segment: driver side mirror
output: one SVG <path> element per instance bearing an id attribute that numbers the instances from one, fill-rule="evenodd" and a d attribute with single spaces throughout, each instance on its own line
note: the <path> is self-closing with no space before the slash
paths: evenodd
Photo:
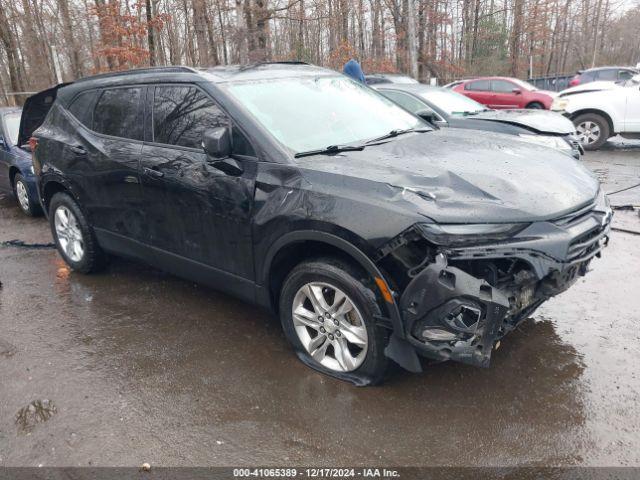
<path id="1" fill-rule="evenodd" d="M 428 110 L 422 110 L 415 113 L 421 118 L 437 128 L 436 122 L 438 119 L 435 113 L 435 112 Z"/>
<path id="2" fill-rule="evenodd" d="M 523 91 L 519 88 L 514 88 L 512 91 L 512 93 L 516 95 L 520 95 L 522 92 Z"/>
<path id="3" fill-rule="evenodd" d="M 206 154 L 211 160 L 209 163 L 215 168 L 230 176 L 240 176 L 244 171 L 240 162 L 230 156 L 232 152 L 231 135 L 229 127 L 217 127 L 206 131 L 203 134 L 202 145 Z"/>
<path id="4" fill-rule="evenodd" d="M 230 156 L 231 152 L 231 137 L 229 127 L 217 127 L 203 132 L 202 145 L 204 150 L 207 155 L 215 159 L 221 159 Z"/>

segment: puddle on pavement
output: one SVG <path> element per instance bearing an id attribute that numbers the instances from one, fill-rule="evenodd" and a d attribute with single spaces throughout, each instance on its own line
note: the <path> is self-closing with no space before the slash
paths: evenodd
<path id="1" fill-rule="evenodd" d="M 17 412 L 15 422 L 21 432 L 25 433 L 29 432 L 38 424 L 48 421 L 57 411 L 56 406 L 49 399 L 45 399 L 41 400 L 35 400 L 26 406 L 22 408 Z"/>

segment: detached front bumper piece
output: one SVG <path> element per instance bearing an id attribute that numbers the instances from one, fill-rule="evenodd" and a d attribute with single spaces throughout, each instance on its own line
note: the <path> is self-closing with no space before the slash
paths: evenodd
<path id="1" fill-rule="evenodd" d="M 444 257 L 440 256 L 435 263 L 425 268 L 407 287 L 400 300 L 400 306 L 408 339 L 421 355 L 438 360 L 454 360 L 477 366 L 488 366 L 495 341 L 498 338 L 501 324 L 509 308 L 509 300 L 501 291 L 491 286 L 485 281 L 474 277 L 457 268 L 447 266 Z"/>

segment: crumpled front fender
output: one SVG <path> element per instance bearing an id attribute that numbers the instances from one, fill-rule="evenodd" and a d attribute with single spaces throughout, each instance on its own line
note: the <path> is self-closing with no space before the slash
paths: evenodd
<path id="1" fill-rule="evenodd" d="M 509 301 L 505 294 L 485 281 L 474 277 L 457 268 L 447 266 L 444 256 L 439 255 L 436 262 L 427 267 L 410 282 L 400 300 L 400 308 L 407 338 L 420 355 L 437 360 L 453 360 L 477 366 L 488 366 L 495 341 L 499 335 L 500 326 L 509 308 Z"/>

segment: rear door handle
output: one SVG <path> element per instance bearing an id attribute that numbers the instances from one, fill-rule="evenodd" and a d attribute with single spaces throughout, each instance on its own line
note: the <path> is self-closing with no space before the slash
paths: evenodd
<path id="1" fill-rule="evenodd" d="M 146 175 L 147 175 L 153 178 L 161 178 L 164 176 L 164 172 L 159 171 L 153 168 L 145 167 L 144 166 L 143 171 Z"/>
<path id="2" fill-rule="evenodd" d="M 70 149 L 74 154 L 79 155 L 85 155 L 87 154 L 87 150 L 82 146 L 80 145 L 76 145 L 78 146 L 71 146 Z"/>

